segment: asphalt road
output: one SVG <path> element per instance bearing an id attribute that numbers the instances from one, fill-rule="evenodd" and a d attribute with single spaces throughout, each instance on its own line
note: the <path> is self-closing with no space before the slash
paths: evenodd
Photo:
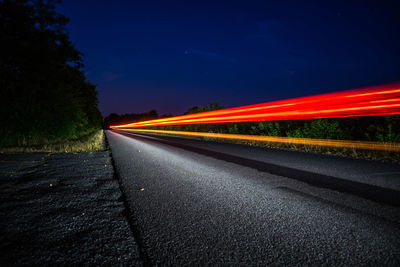
<path id="1" fill-rule="evenodd" d="M 145 264 L 192 265 L 351 265 L 375 265 L 400 266 L 400 226 L 399 189 L 400 169 L 399 165 L 302 153 L 176 138 L 112 132 L 108 131 L 107 136 L 118 177 L 132 215 L 131 221 Z"/>

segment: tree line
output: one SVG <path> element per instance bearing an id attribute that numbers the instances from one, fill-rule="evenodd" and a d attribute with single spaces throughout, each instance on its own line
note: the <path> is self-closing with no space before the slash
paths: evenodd
<path id="1" fill-rule="evenodd" d="M 118 125 L 137 122 L 149 120 L 163 118 L 171 117 L 175 116 L 171 114 L 159 115 L 156 110 L 150 110 L 152 111 L 141 113 L 130 113 L 119 115 L 115 113 L 112 113 L 106 117 L 104 119 L 103 125 L 105 129 L 109 129 L 110 126 L 114 125 Z M 197 106 L 190 108 L 185 112 L 181 115 L 184 115 L 202 112 L 220 109 L 225 108 L 216 102 L 214 103 L 209 103 L 202 106 L 201 107 Z"/>
<path id="2" fill-rule="evenodd" d="M 118 125 L 136 122 L 150 120 L 160 118 L 156 110 L 150 110 L 152 111 L 141 113 L 130 113 L 119 115 L 115 113 L 112 113 L 106 117 L 104 119 L 103 125 L 105 129 L 109 129 L 109 127 L 114 125 Z"/>
<path id="3" fill-rule="evenodd" d="M 37 144 L 50 140 L 64 140 L 75 139 L 101 128 L 102 116 L 98 109 L 98 103 L 96 86 L 87 81 L 82 70 L 83 66 L 82 55 L 71 43 L 66 27 L 69 19 L 62 15 L 55 12 L 55 1 L 49 0 L 36 0 L 32 1 L 22 0 L 2 0 L 0 4 L 0 42 L 2 46 L 0 50 L 0 99 L 1 111 L 0 146 L 11 146 L 29 144 Z"/>

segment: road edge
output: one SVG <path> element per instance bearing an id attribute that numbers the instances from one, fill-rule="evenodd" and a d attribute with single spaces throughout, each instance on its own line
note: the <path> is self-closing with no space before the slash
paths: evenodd
<path id="1" fill-rule="evenodd" d="M 109 145 L 107 136 L 106 131 L 103 131 L 104 137 L 104 143 L 105 147 L 109 154 L 110 159 L 113 170 L 113 179 L 118 180 L 119 188 L 121 192 L 121 196 L 119 200 L 123 203 L 124 207 L 123 215 L 126 219 L 128 223 L 133 236 L 138 246 L 139 257 L 143 264 L 143 266 L 154 266 L 145 248 L 148 247 L 145 243 L 138 230 L 138 225 L 133 213 L 130 207 L 129 207 L 125 192 L 120 181 L 121 181 L 116 169 L 115 162 L 112 156 L 112 151 Z"/>

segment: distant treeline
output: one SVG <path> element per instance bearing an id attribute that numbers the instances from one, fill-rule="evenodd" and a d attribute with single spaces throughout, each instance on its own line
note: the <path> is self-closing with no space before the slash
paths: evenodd
<path id="1" fill-rule="evenodd" d="M 156 110 L 151 110 L 151 111 L 143 113 L 134 113 L 118 115 L 119 114 L 112 113 L 108 116 L 104 118 L 104 128 L 107 129 L 110 127 L 108 126 L 125 124 L 129 123 L 142 121 L 160 118 Z"/>
<path id="2" fill-rule="evenodd" d="M 119 115 L 114 113 L 112 113 L 108 116 L 104 118 L 103 126 L 106 129 L 113 125 L 118 125 L 137 122 L 148 120 L 156 119 L 160 118 L 173 117 L 172 113 L 159 116 L 156 110 L 152 110 L 144 113 L 132 113 Z M 183 115 L 202 112 L 214 110 L 225 108 L 217 103 L 210 103 L 204 105 L 201 107 L 195 106 L 187 110 Z"/>
<path id="3" fill-rule="evenodd" d="M 87 81 L 83 72 L 82 55 L 72 44 L 65 27 L 69 19 L 55 12 L 55 1 L 38 0 L 34 1 L 20 0 L 2 0 L 0 4 L 0 70 L 0 99 L 1 111 L 0 146 L 32 145 L 51 140 L 64 140 L 75 139 L 101 128 L 102 117 L 97 106 L 98 102 L 96 87 Z"/>

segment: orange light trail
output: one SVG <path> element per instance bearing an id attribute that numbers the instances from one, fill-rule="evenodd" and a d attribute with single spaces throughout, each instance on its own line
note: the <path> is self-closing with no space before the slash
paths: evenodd
<path id="1" fill-rule="evenodd" d="M 267 142 L 291 144 L 304 145 L 308 145 L 328 147 L 350 148 L 355 149 L 373 150 L 377 150 L 395 152 L 400 152 L 400 143 L 386 143 L 363 141 L 334 140 L 326 139 L 297 138 L 285 137 L 261 136 L 252 135 L 230 134 L 213 133 L 203 132 L 172 131 L 162 130 L 138 129 L 123 129 L 123 131 L 128 131 L 142 133 L 154 133 L 175 135 L 182 136 L 203 137 L 210 138 L 225 139 L 247 141 Z"/>
<path id="2" fill-rule="evenodd" d="M 372 87 L 318 95 L 291 99 L 238 107 L 199 113 L 145 121 L 111 126 L 112 129 L 131 128 L 171 125 L 198 124 L 221 123 L 264 121 L 293 120 L 307 119 L 328 118 L 353 117 L 366 116 L 391 115 L 400 114 L 400 83 L 395 84 Z"/>

